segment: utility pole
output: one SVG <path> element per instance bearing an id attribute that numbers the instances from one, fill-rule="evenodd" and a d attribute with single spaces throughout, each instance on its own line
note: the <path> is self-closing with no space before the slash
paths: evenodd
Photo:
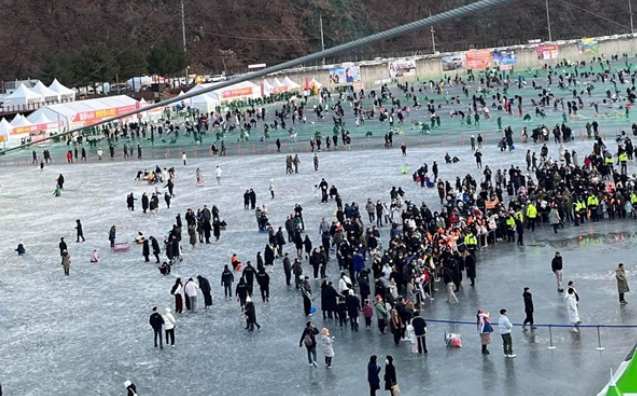
<path id="1" fill-rule="evenodd" d="M 634 33 L 633 22 L 632 7 L 632 3 L 631 5 L 632 0 L 628 0 L 628 4 L 630 20 L 630 25 L 631 33 Z"/>
<path id="2" fill-rule="evenodd" d="M 436 53 L 435 36 L 435 30 L 433 26 L 431 26 L 431 33 L 432 43 L 433 51 L 434 55 Z M 429 11 L 429 15 L 430 19 L 432 15 L 431 12 L 432 11 Z"/>
<path id="3" fill-rule="evenodd" d="M 548 38 L 549 42 L 552 42 L 552 37 L 550 20 L 548 2 L 548 0 L 545 0 L 546 10 L 547 25 L 548 31 Z"/>
<path id="4" fill-rule="evenodd" d="M 186 36 L 185 21 L 185 17 L 184 2 L 185 1 L 181 0 L 180 7 L 181 5 L 181 17 L 182 33 L 182 37 L 184 53 L 188 52 L 187 51 Z M 188 84 L 189 72 L 189 67 L 190 66 L 186 65 L 185 72 L 185 82 L 186 86 Z"/>
<path id="5" fill-rule="evenodd" d="M 320 30 L 321 46 L 321 50 L 324 51 L 325 50 L 324 35 L 323 29 L 322 14 L 319 14 Z M 322 59 L 322 64 L 325 65 L 325 58 Z"/>

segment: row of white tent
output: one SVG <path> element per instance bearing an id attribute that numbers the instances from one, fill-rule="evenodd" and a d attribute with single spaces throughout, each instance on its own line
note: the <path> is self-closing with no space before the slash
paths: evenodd
<path id="1" fill-rule="evenodd" d="M 35 111 L 27 117 L 19 114 L 10 122 L 3 118 L 0 122 L 0 147 L 7 148 L 20 144 L 21 139 L 31 137 L 34 142 L 53 133 L 62 132 L 72 129 L 91 125 L 104 119 L 128 113 L 148 105 L 144 100 L 140 101 L 125 95 L 119 95 L 93 99 L 46 105 Z M 161 118 L 163 114 L 163 108 L 158 108 L 124 119 L 124 121 L 155 121 Z"/>
<path id="2" fill-rule="evenodd" d="M 75 100 L 75 91 L 64 86 L 56 79 L 48 87 L 39 81 L 31 89 L 22 83 L 16 90 L 2 99 L 2 107 L 8 109 L 21 106 L 27 107 L 40 105 L 44 103 L 49 103 Z"/>
<path id="3" fill-rule="evenodd" d="M 229 102 L 241 100 L 256 99 L 267 97 L 274 94 L 285 92 L 295 92 L 304 88 L 301 85 L 292 81 L 288 76 L 281 80 L 275 78 L 269 81 L 265 79 L 261 81 L 260 85 L 247 81 L 235 84 L 228 87 L 216 90 L 196 96 L 187 100 L 185 105 L 199 110 L 202 112 L 209 113 L 215 110 L 215 108 Z M 198 92 L 217 85 L 213 83 L 198 84 L 187 93 Z M 321 84 L 317 80 L 312 80 L 308 85 L 320 88 Z"/>

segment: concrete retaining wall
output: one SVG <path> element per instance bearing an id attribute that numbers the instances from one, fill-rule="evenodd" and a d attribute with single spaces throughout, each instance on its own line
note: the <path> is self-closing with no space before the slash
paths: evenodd
<path id="1" fill-rule="evenodd" d="M 492 48 L 488 50 L 501 49 L 512 49 L 516 51 L 517 57 L 517 63 L 514 69 L 523 70 L 528 68 L 539 69 L 545 64 L 556 64 L 559 60 L 580 61 L 589 61 L 593 59 L 593 55 L 579 53 L 576 40 L 554 42 L 559 45 L 559 58 L 547 61 L 541 61 L 537 59 L 536 52 L 537 45 L 525 45 L 502 48 Z M 367 89 L 372 89 L 390 80 L 388 69 L 388 65 L 391 59 L 381 59 L 383 60 L 359 62 L 361 79 L 360 83 Z M 637 46 L 637 34 L 631 35 L 611 36 L 597 38 L 599 45 L 599 56 L 604 56 L 608 58 L 613 55 L 627 53 L 634 56 Z M 268 77 L 280 76 L 287 76 L 297 83 L 302 84 L 306 80 L 315 79 L 325 86 L 331 88 L 336 86 L 330 83 L 328 78 L 330 65 L 306 68 L 298 68 L 278 73 Z M 445 75 L 442 69 L 441 58 L 450 53 L 420 56 L 412 58 L 416 60 L 416 77 L 407 78 L 414 80 L 417 76 L 420 80 L 439 79 Z M 467 70 L 461 69 L 457 73 L 464 74 Z M 455 75 L 457 71 L 447 72 Z M 259 80 L 254 83 L 260 84 Z"/>

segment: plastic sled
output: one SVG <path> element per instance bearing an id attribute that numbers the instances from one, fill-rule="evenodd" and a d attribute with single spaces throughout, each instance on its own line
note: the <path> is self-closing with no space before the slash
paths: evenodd
<path id="1" fill-rule="evenodd" d="M 128 242 L 123 242 L 121 243 L 115 243 L 115 245 L 111 248 L 112 252 L 116 252 L 114 253 L 121 252 L 128 252 L 130 249 L 130 244 L 129 246 Z"/>
<path id="2" fill-rule="evenodd" d="M 197 181 L 197 185 L 198 187 L 202 187 L 204 186 L 204 182 L 200 180 L 201 181 Z"/>
<path id="3" fill-rule="evenodd" d="M 316 307 L 313 307 L 313 305 L 310 309 L 310 313 L 313 314 L 316 312 Z"/>

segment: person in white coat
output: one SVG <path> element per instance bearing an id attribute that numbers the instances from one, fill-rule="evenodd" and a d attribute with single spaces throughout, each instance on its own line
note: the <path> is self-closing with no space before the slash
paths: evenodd
<path id="1" fill-rule="evenodd" d="M 274 179 L 270 179 L 269 186 L 268 188 L 271 194 L 271 198 L 274 199 L 275 197 L 275 192 Z"/>
<path id="2" fill-rule="evenodd" d="M 192 313 L 196 313 L 196 309 L 197 291 L 199 287 L 194 281 L 191 277 L 184 288 L 184 292 L 186 296 L 186 298 L 188 298 L 190 302 L 190 308 Z"/>
<path id="3" fill-rule="evenodd" d="M 219 165 L 218 167 L 217 165 L 215 172 L 215 176 L 218 183 L 219 186 L 221 184 L 222 170 Z"/>
<path id="4" fill-rule="evenodd" d="M 574 289 L 569 287 L 566 297 L 566 301 L 568 312 L 569 318 L 569 322 L 573 325 L 572 332 L 577 333 L 578 331 L 577 327 L 580 321 L 577 302 Z"/>
<path id="5" fill-rule="evenodd" d="M 185 152 L 182 152 L 182 157 L 183 165 L 186 166 L 187 164 L 187 156 Z"/>
<path id="6" fill-rule="evenodd" d="M 171 308 L 165 308 L 165 314 L 163 314 L 166 345 L 170 344 L 173 348 L 175 345 L 174 329 L 177 322 L 171 312 Z"/>
<path id="7" fill-rule="evenodd" d="M 326 369 L 331 369 L 332 359 L 334 356 L 334 348 L 333 350 L 334 337 L 329 334 L 329 330 L 326 328 L 321 329 L 321 337 L 320 341 L 323 351 L 325 358 Z"/>

